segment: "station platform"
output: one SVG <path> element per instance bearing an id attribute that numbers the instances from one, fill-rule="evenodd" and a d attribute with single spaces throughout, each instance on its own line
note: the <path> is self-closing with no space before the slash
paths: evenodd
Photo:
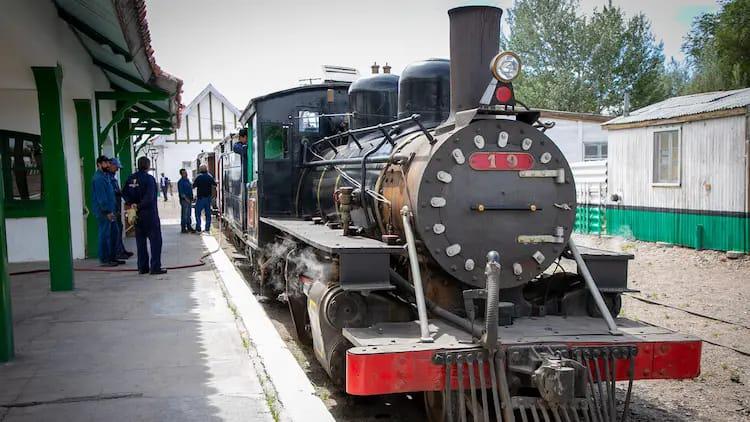
<path id="1" fill-rule="evenodd" d="M 48 274 L 42 273 L 11 276 L 11 291 L 16 348 L 16 359 L 0 366 L 0 420 L 4 422 L 31 421 L 274 421 L 274 415 L 250 354 L 233 311 L 223 293 L 220 280 L 210 259 L 207 264 L 199 267 L 174 270 L 160 276 L 140 275 L 135 272 L 76 272 L 74 292 L 50 292 Z M 162 222 L 164 242 L 163 265 L 168 267 L 196 263 L 207 250 L 201 235 L 181 234 L 173 213 L 165 210 Z M 10 272 L 44 268 L 47 263 L 11 265 Z M 94 260 L 75 262 L 76 268 L 99 268 Z M 134 258 L 118 269 L 135 269 Z M 134 240 L 128 237 L 126 247 L 135 252 Z"/>

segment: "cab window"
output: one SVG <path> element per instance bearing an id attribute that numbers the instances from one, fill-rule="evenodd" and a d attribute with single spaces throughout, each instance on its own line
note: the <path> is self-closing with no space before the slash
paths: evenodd
<path id="1" fill-rule="evenodd" d="M 264 160 L 274 160 L 287 158 L 288 154 L 288 149 L 286 135 L 286 128 L 280 124 L 265 124 L 262 128 L 262 135 L 264 150 Z"/>

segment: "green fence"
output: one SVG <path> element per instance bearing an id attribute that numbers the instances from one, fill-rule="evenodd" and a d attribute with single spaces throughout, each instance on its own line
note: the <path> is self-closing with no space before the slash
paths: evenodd
<path id="1" fill-rule="evenodd" d="M 575 227 L 574 226 L 575 232 L 587 234 L 604 234 L 606 230 L 606 212 L 604 207 L 587 205 L 579 205 L 576 212 Z"/>

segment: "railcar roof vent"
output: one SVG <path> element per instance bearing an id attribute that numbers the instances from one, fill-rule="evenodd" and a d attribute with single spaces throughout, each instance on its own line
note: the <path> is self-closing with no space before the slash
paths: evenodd
<path id="1" fill-rule="evenodd" d="M 378 62 L 373 62 L 375 63 L 371 66 L 371 70 L 372 74 L 378 74 L 379 72 L 379 70 L 380 66 L 376 63 Z"/>

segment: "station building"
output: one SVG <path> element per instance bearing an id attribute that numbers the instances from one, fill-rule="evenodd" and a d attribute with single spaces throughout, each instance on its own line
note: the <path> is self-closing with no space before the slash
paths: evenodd
<path id="1" fill-rule="evenodd" d="M 607 233 L 630 236 L 636 239 L 662 242 L 701 249 L 730 250 L 750 252 L 750 88 L 737 90 L 705 93 L 671 98 L 610 120 L 602 125 L 608 134 L 607 180 L 609 196 L 606 211 Z"/>
<path id="2" fill-rule="evenodd" d="M 153 143 L 141 152 L 152 158 L 155 173 L 159 175 L 163 173 L 175 184 L 179 178 L 179 170 L 184 167 L 191 176 L 197 170 L 196 157 L 203 152 L 213 152 L 217 142 L 232 134 L 236 134 L 243 127 L 239 121 L 241 112 L 210 83 L 184 109 L 181 114 L 181 126 L 170 135 L 161 135 L 154 138 Z"/>
<path id="3" fill-rule="evenodd" d="M 65 291 L 74 289 L 73 261 L 78 259 L 95 257 L 97 252 L 97 226 L 91 210 L 91 180 L 95 171 L 95 159 L 100 154 L 118 157 L 123 165 L 119 178 L 123 181 L 132 173 L 135 150 L 147 137 L 172 134 L 179 123 L 181 81 L 165 72 L 156 64 L 146 19 L 146 8 L 143 0 L 69 0 L 39 1 L 9 0 L 3 2 L 0 20 L 0 163 L 4 192 L 0 220 L 0 275 L 0 362 L 12 354 L 10 312 L 10 294 L 7 281 L 7 262 L 48 261 L 52 291 Z"/>

